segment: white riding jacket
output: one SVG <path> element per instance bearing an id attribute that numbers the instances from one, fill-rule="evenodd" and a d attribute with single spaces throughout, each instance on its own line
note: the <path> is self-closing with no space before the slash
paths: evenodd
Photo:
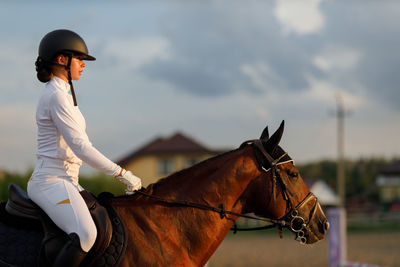
<path id="1" fill-rule="evenodd" d="M 37 153 L 38 161 L 57 162 L 62 162 L 61 166 L 64 165 L 68 170 L 68 164 L 76 171 L 70 176 L 76 176 L 77 179 L 79 168 L 82 164 L 82 160 L 91 166 L 107 174 L 116 177 L 120 172 L 122 168 L 107 158 L 96 149 L 89 140 L 86 131 L 86 122 L 78 107 L 74 106 L 69 84 L 55 75 L 46 85 L 38 104 L 36 115 L 36 120 L 38 128 L 38 133 L 37 137 L 38 147 Z"/>

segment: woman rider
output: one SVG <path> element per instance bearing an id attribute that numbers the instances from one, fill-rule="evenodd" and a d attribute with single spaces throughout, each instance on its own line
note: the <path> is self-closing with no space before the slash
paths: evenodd
<path id="1" fill-rule="evenodd" d="M 44 36 L 39 45 L 39 53 L 36 63 L 37 79 L 46 84 L 39 101 L 36 113 L 36 120 L 38 129 L 37 144 L 37 164 L 27 187 L 29 197 L 46 212 L 56 225 L 68 234 L 70 238 L 60 251 L 53 266 L 78 266 L 93 245 L 96 239 L 97 231 L 86 204 L 79 192 L 83 190 L 78 181 L 79 169 L 83 161 L 95 168 L 109 175 L 113 176 L 127 186 L 127 194 L 141 188 L 141 180 L 130 172 L 125 170 L 107 158 L 93 147 L 86 133 L 86 127 L 85 120 L 76 103 L 72 80 L 79 80 L 85 65 L 84 60 L 96 60 L 93 56 L 89 55 L 87 47 L 83 39 L 77 34 L 69 30 L 55 30 Z"/>

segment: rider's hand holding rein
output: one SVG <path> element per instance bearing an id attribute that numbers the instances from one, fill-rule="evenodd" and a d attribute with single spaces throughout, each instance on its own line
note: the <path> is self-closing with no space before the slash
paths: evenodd
<path id="1" fill-rule="evenodd" d="M 131 171 L 126 171 L 125 169 L 121 169 L 121 170 L 120 174 L 115 178 L 117 179 L 125 185 L 126 185 L 126 194 L 133 194 L 134 192 L 135 191 L 141 189 L 142 186 L 140 178 L 134 175 L 133 175 Z"/>

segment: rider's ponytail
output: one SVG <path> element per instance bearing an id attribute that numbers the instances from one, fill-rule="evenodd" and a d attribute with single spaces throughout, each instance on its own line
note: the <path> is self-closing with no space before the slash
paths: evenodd
<path id="1" fill-rule="evenodd" d="M 38 80 L 44 83 L 49 82 L 53 75 L 52 72 L 50 65 L 46 62 L 40 57 L 38 57 L 35 63 L 37 75 Z"/>

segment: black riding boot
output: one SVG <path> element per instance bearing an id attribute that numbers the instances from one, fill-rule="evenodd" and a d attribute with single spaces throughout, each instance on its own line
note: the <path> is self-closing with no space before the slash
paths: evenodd
<path id="1" fill-rule="evenodd" d="M 85 252 L 81 249 L 79 237 L 76 233 L 73 233 L 69 235 L 70 239 L 64 246 L 59 253 L 56 258 L 54 262 L 53 267 L 78 267 L 87 254 L 86 252 Z"/>

